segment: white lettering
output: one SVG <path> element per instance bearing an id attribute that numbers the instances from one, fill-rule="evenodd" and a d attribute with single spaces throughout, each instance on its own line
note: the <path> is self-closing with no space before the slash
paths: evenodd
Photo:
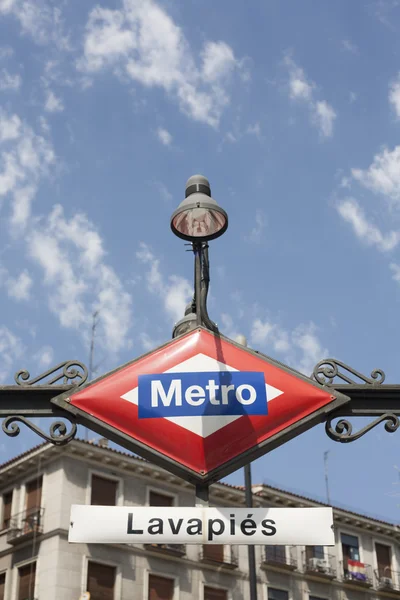
<path id="1" fill-rule="evenodd" d="M 158 401 L 159 397 L 164 406 L 170 406 L 175 395 L 175 406 L 182 406 L 182 385 L 181 380 L 177 379 L 172 379 L 167 394 L 160 380 L 155 380 L 151 381 L 151 407 L 158 407 Z"/>
<path id="2" fill-rule="evenodd" d="M 216 398 L 216 392 L 219 388 L 219 384 L 217 386 L 214 380 L 209 380 L 208 385 L 205 386 L 205 388 L 209 393 L 209 399 L 211 404 L 215 405 L 219 405 L 220 401 Z"/>
<path id="3" fill-rule="evenodd" d="M 223 405 L 227 405 L 228 403 L 228 397 L 229 391 L 234 390 L 234 385 L 232 384 L 230 385 L 223 385 L 221 386 L 222 402 Z"/>
<path id="4" fill-rule="evenodd" d="M 237 401 L 243 405 L 248 405 L 253 403 L 256 399 L 257 395 L 254 387 L 250 385 L 243 384 L 239 386 L 238 387 L 236 391 L 236 397 Z M 243 398 L 243 394 L 242 393 L 243 390 L 247 390 L 249 393 L 249 397 L 247 400 Z"/>
<path id="5" fill-rule="evenodd" d="M 193 385 L 188 387 L 185 393 L 185 398 L 186 402 L 192 406 L 198 406 L 204 403 L 205 399 L 205 395 L 204 390 L 201 386 L 197 385 Z M 197 400 L 194 399 L 197 398 Z"/>

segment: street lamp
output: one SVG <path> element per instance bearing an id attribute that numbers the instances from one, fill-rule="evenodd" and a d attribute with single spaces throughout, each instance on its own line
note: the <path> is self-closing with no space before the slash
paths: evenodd
<path id="1" fill-rule="evenodd" d="M 194 175 L 187 180 L 185 192 L 185 198 L 174 212 L 171 218 L 171 229 L 176 236 L 191 243 L 193 252 L 195 256 L 194 293 L 193 302 L 185 309 L 185 317 L 175 325 L 173 332 L 173 338 L 202 325 L 213 331 L 218 331 L 216 324 L 212 322 L 208 315 L 207 308 L 207 300 L 209 284 L 209 272 L 208 241 L 218 238 L 228 229 L 228 215 L 211 196 L 210 183 L 203 175 Z"/>
<path id="2" fill-rule="evenodd" d="M 174 234 L 183 239 L 193 243 L 210 241 L 219 237 L 225 232 L 228 226 L 228 215 L 217 203 L 211 196 L 211 191 L 209 182 L 203 175 L 194 175 L 188 179 L 186 185 L 185 198 L 174 212 L 171 218 L 171 228 Z"/>

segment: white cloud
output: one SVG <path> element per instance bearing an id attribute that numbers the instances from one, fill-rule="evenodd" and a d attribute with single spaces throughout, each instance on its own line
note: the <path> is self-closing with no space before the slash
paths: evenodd
<path id="1" fill-rule="evenodd" d="M 34 354 L 33 359 L 38 365 L 44 369 L 48 368 L 53 362 L 54 358 L 54 349 L 50 346 L 44 346 Z"/>
<path id="2" fill-rule="evenodd" d="M 9 375 L 15 360 L 22 356 L 24 348 L 20 339 L 16 336 L 5 326 L 0 326 L 0 382 L 4 382 Z"/>
<path id="3" fill-rule="evenodd" d="M 260 210 L 257 210 L 255 216 L 255 224 L 247 238 L 248 241 L 256 243 L 260 243 L 266 226 L 266 220 L 264 212 Z"/>
<path id="4" fill-rule="evenodd" d="M 284 63 L 289 72 L 289 95 L 292 100 L 302 102 L 307 105 L 310 111 L 310 118 L 313 125 L 317 127 L 321 136 L 325 138 L 331 137 L 333 133 L 333 124 L 337 116 L 335 111 L 331 105 L 325 100 L 316 100 L 315 95 L 317 87 L 314 82 L 307 80 L 304 70 L 297 65 L 290 56 L 285 56 Z"/>
<path id="5" fill-rule="evenodd" d="M 395 263 L 391 263 L 389 266 L 389 267 L 393 274 L 392 276 L 393 280 L 399 283 L 400 283 L 400 266 Z"/>
<path id="6" fill-rule="evenodd" d="M 277 324 L 257 318 L 253 321 L 252 326 L 250 339 L 251 345 L 257 349 L 261 346 L 269 351 L 280 354 L 286 363 L 296 369 L 309 376 L 311 373 L 315 364 L 328 355 L 328 350 L 324 348 L 317 336 L 317 329 L 314 323 L 304 324 L 299 325 L 291 331 L 287 331 Z"/>
<path id="7" fill-rule="evenodd" d="M 102 240 L 94 226 L 83 213 L 76 214 L 69 220 L 65 218 L 63 208 L 57 204 L 45 221 L 35 224 L 27 240 L 29 257 L 43 270 L 44 283 L 51 291 L 48 296 L 48 304 L 50 309 L 57 317 L 63 327 L 75 329 L 81 332 L 86 342 L 92 314 L 98 310 L 99 338 L 108 352 L 116 352 L 131 345 L 127 337 L 131 323 L 131 308 L 132 298 L 112 268 L 103 262 L 105 253 Z"/>
<path id="8" fill-rule="evenodd" d="M 0 110 L 0 143 L 10 140 L 14 140 L 18 138 L 20 134 L 21 125 L 21 121 L 19 117 L 15 114 L 9 117 L 5 113 Z"/>
<path id="9" fill-rule="evenodd" d="M 172 140 L 172 136 L 169 131 L 164 128 L 159 127 L 157 130 L 157 135 L 159 139 L 163 145 L 168 146 L 171 144 Z"/>
<path id="10" fill-rule="evenodd" d="M 376 193 L 379 193 L 396 202 L 400 202 L 400 146 L 396 146 L 391 152 L 388 148 L 385 148 L 379 153 L 375 155 L 372 163 L 367 170 L 355 169 L 351 171 L 353 178 L 366 188 Z"/>
<path id="11" fill-rule="evenodd" d="M 28 300 L 30 297 L 30 292 L 33 282 L 28 272 L 25 269 L 17 278 L 9 277 L 6 284 L 7 288 L 7 292 L 9 296 L 19 301 L 22 300 Z"/>
<path id="12" fill-rule="evenodd" d="M 4 46 L 0 47 L 0 60 L 5 59 L 3 58 L 8 58 L 12 56 L 14 52 L 12 48 L 8 46 Z"/>
<path id="13" fill-rule="evenodd" d="M 176 275 L 164 276 L 160 270 L 160 260 L 156 258 L 148 245 L 144 243 L 140 243 L 140 250 L 135 254 L 142 264 L 147 265 L 148 269 L 145 276 L 148 290 L 159 297 L 162 301 L 166 312 L 175 322 L 181 319 L 184 315 L 184 311 L 193 294 L 193 286 L 183 277 Z"/>
<path id="14" fill-rule="evenodd" d="M 259 122 L 257 122 L 253 125 L 249 125 L 246 130 L 246 133 L 249 134 L 254 135 L 259 138 L 261 137 L 261 127 Z"/>
<path id="15" fill-rule="evenodd" d="M 392 231 L 384 235 L 378 227 L 368 221 L 362 209 L 354 198 L 348 198 L 338 203 L 337 208 L 339 215 L 352 226 L 353 230 L 357 237 L 368 245 L 377 247 L 380 251 L 385 252 L 393 250 L 398 244 L 400 240 L 400 233 Z"/>
<path id="16" fill-rule="evenodd" d="M 242 69 L 241 61 L 236 60 L 232 49 L 223 41 L 205 43 L 197 62 L 182 30 L 155 0 L 125 0 L 121 10 L 110 10 L 97 6 L 91 11 L 86 28 L 83 57 L 78 61 L 78 69 L 88 72 L 95 72 L 108 66 L 118 67 L 132 79 L 149 88 L 160 87 L 171 97 L 177 101 L 182 112 L 197 121 L 205 123 L 213 127 L 217 127 L 222 113 L 229 101 L 228 87 L 233 71 Z"/>
<path id="17" fill-rule="evenodd" d="M 54 94 L 54 92 L 50 90 L 47 90 L 46 94 L 45 109 L 48 112 L 54 113 L 57 112 L 61 112 L 64 110 L 64 106 L 62 100 Z"/>
<path id="18" fill-rule="evenodd" d="M 11 218 L 12 232 L 20 235 L 27 224 L 31 213 L 31 204 L 36 192 L 37 185 L 40 179 L 49 174 L 49 167 L 55 163 L 55 157 L 53 149 L 49 141 L 42 136 L 37 134 L 15 114 L 10 114 L 0 109 L 0 197 L 8 197 L 11 202 Z"/>
<path id="19" fill-rule="evenodd" d="M 323 101 L 317 101 L 315 105 L 314 119 L 321 133 L 325 137 L 331 137 L 333 133 L 333 125 L 337 115 L 331 106 L 327 102 Z"/>
<path id="20" fill-rule="evenodd" d="M 400 118 L 400 74 L 398 74 L 396 79 L 392 81 L 389 87 L 389 101 L 393 108 L 395 112 L 397 118 Z"/>
<path id="21" fill-rule="evenodd" d="M 68 37 L 63 30 L 63 21 L 60 7 L 53 7 L 45 0 L 0 0 L 0 15 L 12 16 L 18 20 L 23 34 L 30 35 L 37 44 L 43 45 L 52 42 L 60 49 L 66 50 L 69 49 L 69 41 Z"/>
<path id="22" fill-rule="evenodd" d="M 151 351 L 152 350 L 156 348 L 159 344 L 159 343 L 151 338 L 146 332 L 143 332 L 139 335 L 140 341 L 145 352 Z"/>
<path id="23" fill-rule="evenodd" d="M 357 45 L 349 40 L 345 39 L 346 40 L 342 40 L 341 46 L 342 44 L 342 49 L 346 51 L 354 54 L 358 54 L 359 52 Z"/>
<path id="24" fill-rule="evenodd" d="M 289 91 L 291 99 L 300 99 L 302 100 L 311 101 L 315 84 L 307 81 L 304 71 L 293 62 L 292 58 L 286 57 L 284 61 L 289 70 Z"/>
<path id="25" fill-rule="evenodd" d="M 21 87 L 22 81 L 21 76 L 18 74 L 11 75 L 4 67 L 0 72 L 0 91 L 16 91 Z"/>

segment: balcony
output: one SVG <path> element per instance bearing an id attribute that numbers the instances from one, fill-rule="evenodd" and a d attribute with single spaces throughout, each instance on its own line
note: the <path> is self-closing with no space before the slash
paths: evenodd
<path id="1" fill-rule="evenodd" d="M 234 569 L 238 568 L 238 560 L 236 548 L 233 546 L 209 544 L 211 545 L 202 545 L 200 552 L 200 561 L 203 563 L 228 569 Z"/>
<path id="2" fill-rule="evenodd" d="M 296 547 L 274 546 L 265 546 L 263 550 L 261 566 L 263 568 L 271 567 L 293 571 L 297 569 Z"/>
<path id="3" fill-rule="evenodd" d="M 145 549 L 150 551 L 155 552 L 166 555 L 181 557 L 186 554 L 186 548 L 184 544 L 157 544 L 149 543 L 144 545 Z"/>
<path id="4" fill-rule="evenodd" d="M 372 587 L 373 583 L 372 569 L 371 565 L 366 564 L 358 561 L 353 561 L 349 560 L 341 563 L 342 581 L 350 584 L 354 586 L 359 586 L 365 588 Z"/>
<path id="5" fill-rule="evenodd" d="M 400 573 L 392 570 L 389 566 L 385 567 L 382 566 L 374 571 L 375 579 L 375 586 L 379 591 L 383 592 L 400 593 Z"/>
<path id="6" fill-rule="evenodd" d="M 303 552 L 303 562 L 304 570 L 305 574 L 322 579 L 329 580 L 336 578 L 335 557 L 331 555 L 324 555 L 324 558 L 311 557 L 307 556 L 305 552 Z"/>
<path id="7" fill-rule="evenodd" d="M 15 545 L 30 540 L 43 532 L 43 519 L 44 509 L 40 507 L 33 507 L 22 512 L 12 516 L 10 520 L 9 528 L 7 532 L 7 542 L 12 545 Z"/>

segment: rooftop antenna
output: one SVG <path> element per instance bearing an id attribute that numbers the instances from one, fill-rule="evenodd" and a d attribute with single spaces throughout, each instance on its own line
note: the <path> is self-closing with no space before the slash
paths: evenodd
<path id="1" fill-rule="evenodd" d="M 329 483 L 328 472 L 328 456 L 330 451 L 329 450 L 324 452 L 324 459 L 325 477 L 326 493 L 327 499 L 327 503 L 330 507 L 331 502 L 330 501 Z"/>
<path id="2" fill-rule="evenodd" d="M 91 340 L 90 347 L 89 365 L 88 372 L 88 381 L 92 381 L 93 373 L 95 372 L 94 361 L 95 337 L 98 320 L 99 311 L 95 311 L 92 316 Z M 89 433 L 88 428 L 85 428 L 85 441 L 88 441 L 88 435 Z"/>

